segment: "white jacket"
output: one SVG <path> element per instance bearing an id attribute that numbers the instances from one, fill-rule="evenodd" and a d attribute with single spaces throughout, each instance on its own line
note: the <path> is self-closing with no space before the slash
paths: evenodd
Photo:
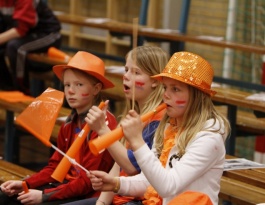
<path id="1" fill-rule="evenodd" d="M 165 169 L 161 164 L 159 160 L 154 153 L 154 150 L 150 150 L 146 144 L 133 153 L 134 154 L 138 163 L 141 168 L 142 172 L 136 176 L 128 177 L 121 177 L 120 182 L 120 189 L 118 193 L 122 195 L 133 196 L 143 196 L 147 187 L 151 184 L 163 199 L 163 205 L 168 204 L 170 200 L 184 191 L 189 190 L 201 192 L 208 195 L 214 205 L 218 205 L 218 194 L 220 190 L 220 181 L 223 171 L 223 167 L 226 153 L 224 144 L 227 134 L 223 135 L 213 132 L 209 131 L 203 131 L 199 132 L 191 143 L 187 147 L 185 153 L 179 161 L 175 159 L 171 160 L 174 168 L 170 168 L 169 164 L 169 160 L 171 156 L 178 153 L 176 146 L 171 149 Z M 212 125 L 214 121 L 211 119 L 206 122 L 205 127 Z M 218 129 L 221 123 L 215 122 L 214 129 Z M 224 128 L 220 130 L 223 132 Z"/>

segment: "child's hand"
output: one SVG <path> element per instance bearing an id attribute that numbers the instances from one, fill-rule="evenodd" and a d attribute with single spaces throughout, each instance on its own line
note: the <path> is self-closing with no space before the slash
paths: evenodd
<path id="1" fill-rule="evenodd" d="M 23 190 L 22 185 L 22 181 L 18 180 L 10 180 L 8 181 L 7 181 L 2 184 L 1 183 L 1 188 L 2 192 L 8 196 L 12 196 L 19 193 Z"/>
<path id="2" fill-rule="evenodd" d="M 142 132 L 144 125 L 144 124 L 141 120 L 140 116 L 133 110 L 130 110 L 126 116 L 121 122 L 120 124 L 121 124 L 123 130 L 124 136 L 129 143 L 131 147 L 134 151 L 138 149 L 140 147 L 145 143 L 142 136 Z"/>
<path id="3" fill-rule="evenodd" d="M 102 110 L 96 106 L 92 106 L 87 114 L 87 116 L 85 119 L 85 120 L 88 124 L 91 130 L 97 131 L 98 135 L 102 135 L 110 131 L 106 123 L 106 114 L 109 101 L 107 100 L 103 109 Z"/>
<path id="4" fill-rule="evenodd" d="M 29 191 L 30 192 L 26 193 L 24 191 L 20 193 L 19 192 L 19 197 L 17 198 L 22 204 L 29 205 L 33 205 L 38 204 L 42 202 L 42 191 L 33 189 L 29 189 Z"/>
<path id="5" fill-rule="evenodd" d="M 93 189 L 97 191 L 113 191 L 116 185 L 116 181 L 114 177 L 113 177 L 107 173 L 102 171 L 90 171 L 90 173 L 87 173 L 87 175 L 90 179 L 92 186 Z"/>

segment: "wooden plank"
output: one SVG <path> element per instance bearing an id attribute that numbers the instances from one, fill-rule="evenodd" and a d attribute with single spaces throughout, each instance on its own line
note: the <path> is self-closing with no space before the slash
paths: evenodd
<path id="1" fill-rule="evenodd" d="M 265 189 L 265 173 L 254 169 L 248 169 L 244 170 L 236 170 L 224 171 L 223 176 L 227 177 L 231 179 L 233 179 L 244 182 L 251 185 Z"/>
<path id="2" fill-rule="evenodd" d="M 260 203 L 265 201 L 264 197 L 265 195 L 265 168 L 256 168 L 258 169 L 235 170 L 224 171 L 221 181 L 221 190 L 219 196 L 221 198 L 232 202 L 238 204 L 255 204 Z M 226 155 L 226 159 L 232 159 L 237 158 L 234 156 Z"/>
<path id="3" fill-rule="evenodd" d="M 261 54 L 265 54 L 265 47 L 260 45 L 250 44 L 246 44 L 228 41 L 222 40 L 218 40 L 211 38 L 207 38 L 199 36 L 189 35 L 180 33 L 176 31 L 164 32 L 163 29 L 146 29 L 146 27 L 139 26 L 138 35 L 141 36 L 150 37 L 166 41 L 176 41 L 189 42 L 210 45 L 225 48 L 229 48 L 242 51 Z M 133 25 L 129 23 L 124 23 L 112 20 L 104 22 L 99 22 L 91 21 L 91 18 L 75 15 L 71 15 L 60 12 L 55 12 L 59 20 L 64 23 L 75 25 L 84 26 L 103 29 L 110 31 L 115 32 L 126 34 L 133 34 Z"/>
<path id="4" fill-rule="evenodd" d="M 219 195 L 219 197 L 225 200 L 229 201 L 238 205 L 256 205 L 256 204 L 265 202 L 265 189 L 260 188 L 237 180 L 228 178 L 223 176 L 221 179 L 221 189 Z"/>
<path id="5" fill-rule="evenodd" d="M 240 110 L 237 111 L 237 116 L 236 123 L 238 131 L 245 132 L 249 134 L 258 135 L 264 135 L 265 133 L 265 118 L 258 118 L 251 112 Z M 215 106 L 216 109 L 221 113 L 226 116 L 227 114 L 227 106 Z"/>
<path id="6" fill-rule="evenodd" d="M 234 89 L 219 87 L 214 87 L 213 90 L 217 91 L 216 96 L 215 94 L 212 98 L 212 100 L 220 103 L 223 103 L 238 106 L 236 107 L 240 107 L 249 108 L 250 109 L 259 111 L 264 112 L 265 108 L 265 101 L 261 101 L 251 100 L 245 98 L 252 94 L 250 93 Z"/>
<path id="7" fill-rule="evenodd" d="M 34 171 L 28 169 L 12 163 L 2 160 L 0 160 L 0 181 L 1 183 L 6 181 L 9 180 L 20 180 L 29 175 L 31 175 L 35 173 Z"/>

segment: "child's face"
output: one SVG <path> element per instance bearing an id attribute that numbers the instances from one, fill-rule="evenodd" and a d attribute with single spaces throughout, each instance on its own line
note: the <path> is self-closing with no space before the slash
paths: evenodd
<path id="1" fill-rule="evenodd" d="M 95 97 L 101 89 L 101 84 L 96 82 L 91 78 L 87 75 L 81 72 L 76 71 L 72 69 L 66 69 L 64 73 L 63 79 L 64 85 L 64 91 L 66 99 L 70 107 L 76 109 L 77 113 L 81 113 L 87 111 L 93 104 L 94 95 Z"/>
<path id="2" fill-rule="evenodd" d="M 144 103 L 147 98 L 151 92 L 153 88 L 157 85 L 155 80 L 151 78 L 150 77 L 149 75 L 145 73 L 138 67 L 137 66 L 131 58 L 130 56 L 129 56 L 126 61 L 125 69 L 125 73 L 123 77 L 123 81 L 125 97 L 129 99 L 133 99 L 133 95 L 135 95 L 135 101 L 137 101 L 139 105 Z M 133 86 L 134 86 L 135 90 L 133 93 Z"/>
<path id="3" fill-rule="evenodd" d="M 172 118 L 176 118 L 179 120 L 181 120 L 187 108 L 187 107 L 189 100 L 189 86 L 186 84 L 176 80 L 167 77 L 163 77 L 162 81 L 164 86 L 164 91 L 163 100 L 167 105 L 167 112 L 168 116 Z"/>

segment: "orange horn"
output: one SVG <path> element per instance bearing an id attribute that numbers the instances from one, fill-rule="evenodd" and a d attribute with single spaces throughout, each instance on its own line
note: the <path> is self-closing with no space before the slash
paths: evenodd
<path id="1" fill-rule="evenodd" d="M 94 155 L 97 155 L 106 148 L 116 141 L 122 138 L 124 134 L 123 135 L 123 131 L 121 127 L 118 127 L 110 132 L 95 139 L 89 142 L 89 147 L 91 151 Z M 146 115 L 141 116 L 141 120 L 144 122 L 148 121 L 148 119 L 152 118 L 155 114 L 166 108 L 166 104 L 164 103 L 160 105 L 156 108 L 156 109 L 145 114 Z"/>
<path id="2" fill-rule="evenodd" d="M 79 134 L 78 135 L 78 136 L 70 147 L 66 154 L 68 156 L 71 158 L 75 158 L 83 143 L 86 138 L 86 137 L 90 130 L 90 128 L 87 123 Z M 63 157 L 63 158 L 60 162 L 51 176 L 51 177 L 60 182 L 62 182 L 64 179 L 70 168 L 71 164 L 71 163 L 67 157 Z M 101 109 L 105 106 L 105 103 L 103 102 L 102 101 L 98 107 Z"/>
<path id="3" fill-rule="evenodd" d="M 66 61 L 66 62 L 70 60 L 71 57 L 62 51 L 54 47 L 50 47 L 47 52 L 48 56 L 51 57 L 60 59 Z"/>

